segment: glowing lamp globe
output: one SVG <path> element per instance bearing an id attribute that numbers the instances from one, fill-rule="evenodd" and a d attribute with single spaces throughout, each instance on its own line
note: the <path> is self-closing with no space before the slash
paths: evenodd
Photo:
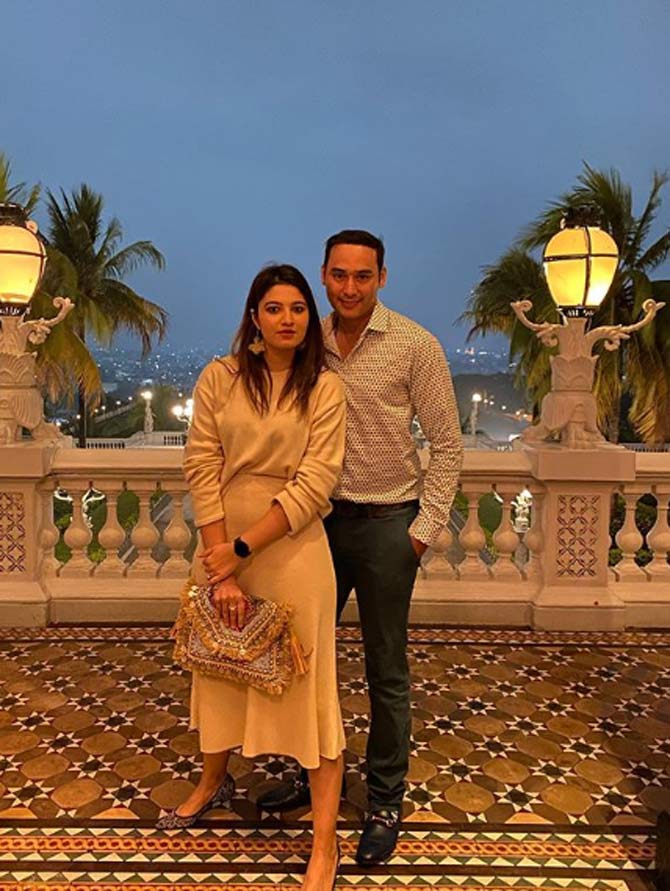
<path id="1" fill-rule="evenodd" d="M 26 310 L 42 277 L 46 262 L 46 249 L 37 234 L 37 225 L 32 221 L 28 220 L 24 211 L 18 204 L 0 204 L 0 315 L 22 315 Z"/>
<path id="2" fill-rule="evenodd" d="M 608 233 L 581 220 L 577 212 L 564 218 L 561 231 L 551 238 L 544 251 L 544 271 L 551 294 L 556 304 L 569 316 L 587 316 L 592 314 L 606 297 L 616 271 L 619 257 L 617 245 Z"/>

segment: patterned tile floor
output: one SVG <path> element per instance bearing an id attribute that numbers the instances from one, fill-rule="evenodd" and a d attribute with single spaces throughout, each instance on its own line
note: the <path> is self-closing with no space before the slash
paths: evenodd
<path id="1" fill-rule="evenodd" d="M 670 803 L 670 634 L 643 632 L 593 635 L 494 630 L 413 629 L 410 650 L 413 691 L 413 746 L 403 840 L 391 865 L 369 876 L 361 875 L 352 858 L 366 794 L 361 775 L 369 716 L 358 628 L 339 630 L 339 664 L 342 708 L 347 732 L 347 797 L 340 814 L 344 861 L 341 887 L 530 888 L 650 888 L 656 815 Z M 232 759 L 237 791 L 232 812 L 214 812 L 204 829 L 185 833 L 158 833 L 151 827 L 161 809 L 173 806 L 185 796 L 197 772 L 197 739 L 188 729 L 188 676 L 172 664 L 166 627 L 88 627 L 0 630 L 0 889 L 130 889 L 243 888 L 295 887 L 308 845 L 308 811 L 293 812 L 280 821 L 257 812 L 254 802 L 281 768 L 274 759 Z"/>

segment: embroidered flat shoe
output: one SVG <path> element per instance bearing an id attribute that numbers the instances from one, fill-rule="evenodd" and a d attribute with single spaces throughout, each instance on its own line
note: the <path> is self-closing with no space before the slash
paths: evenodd
<path id="1" fill-rule="evenodd" d="M 161 830 L 190 828 L 195 825 L 207 811 L 220 807 L 229 808 L 235 791 L 234 781 L 231 775 L 227 774 L 221 785 L 211 798 L 193 815 L 185 816 L 178 815 L 175 809 L 167 813 L 157 821 L 156 828 Z"/>

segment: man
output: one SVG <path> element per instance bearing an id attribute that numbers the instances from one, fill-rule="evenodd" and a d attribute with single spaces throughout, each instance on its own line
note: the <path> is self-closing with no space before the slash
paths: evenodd
<path id="1" fill-rule="evenodd" d="M 366 673 L 371 705 L 371 723 L 366 755 L 369 809 L 355 859 L 364 867 L 387 861 L 397 842 L 410 747 L 410 684 L 406 652 L 409 606 L 419 561 L 447 523 L 463 459 L 458 412 L 446 358 L 436 338 L 413 321 L 385 307 L 377 298 L 387 279 L 382 241 L 365 230 L 345 230 L 327 239 L 321 279 L 334 312 L 322 322 L 328 366 L 342 377 L 347 395 L 347 438 L 343 472 L 333 496 L 333 511 L 325 522 L 337 577 L 338 621 L 352 588 L 356 592 L 364 644 Z M 309 790 L 304 773 L 291 785 L 283 784 L 258 800 L 259 806 L 271 810 L 283 810 L 309 803 Z M 430 461 L 423 481 L 410 427 L 415 415 L 430 443 Z"/>

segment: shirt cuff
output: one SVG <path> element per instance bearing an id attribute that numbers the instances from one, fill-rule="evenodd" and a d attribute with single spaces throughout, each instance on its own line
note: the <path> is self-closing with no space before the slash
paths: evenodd
<path id="1" fill-rule="evenodd" d="M 416 518 L 410 526 L 408 531 L 411 536 L 429 547 L 433 545 L 437 541 L 445 526 L 429 519 L 420 511 Z"/>

